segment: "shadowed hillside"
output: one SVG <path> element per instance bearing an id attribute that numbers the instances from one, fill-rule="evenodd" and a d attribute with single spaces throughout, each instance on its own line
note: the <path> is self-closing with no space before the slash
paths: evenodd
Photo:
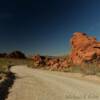
<path id="1" fill-rule="evenodd" d="M 0 53 L 0 58 L 12 58 L 25 59 L 26 57 L 26 56 L 23 52 L 19 51 L 14 51 L 10 53 Z"/>

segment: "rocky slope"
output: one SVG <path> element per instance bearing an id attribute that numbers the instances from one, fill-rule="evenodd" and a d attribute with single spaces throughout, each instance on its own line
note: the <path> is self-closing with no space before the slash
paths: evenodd
<path id="1" fill-rule="evenodd" d="M 43 66 L 47 66 L 52 70 L 61 70 L 66 67 L 69 67 L 68 61 L 66 56 L 65 58 L 63 57 L 51 57 L 36 55 L 35 54 L 32 58 L 36 67 L 37 65 L 38 67 L 41 66 L 39 67 Z"/>

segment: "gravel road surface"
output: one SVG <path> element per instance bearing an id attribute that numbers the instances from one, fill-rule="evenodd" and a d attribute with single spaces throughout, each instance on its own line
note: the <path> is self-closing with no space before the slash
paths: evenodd
<path id="1" fill-rule="evenodd" d="M 11 68 L 11 71 L 15 73 L 16 73 L 16 77 L 17 77 L 12 87 L 9 91 L 8 98 L 5 100 L 100 100 L 100 85 L 95 83 L 91 83 L 90 81 L 81 80 L 74 78 L 71 77 L 67 77 L 66 74 L 60 74 L 64 72 L 54 72 L 43 70 L 33 69 L 26 67 L 28 66 L 21 65 L 19 66 L 15 66 Z"/>

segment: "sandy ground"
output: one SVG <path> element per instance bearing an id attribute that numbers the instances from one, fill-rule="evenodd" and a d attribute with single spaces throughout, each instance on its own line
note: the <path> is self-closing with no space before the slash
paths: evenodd
<path id="1" fill-rule="evenodd" d="M 71 77 L 70 73 L 69 75 L 65 73 L 61 72 L 54 72 L 42 70 L 35 69 L 31 69 L 26 66 L 15 66 L 10 70 L 15 73 L 16 73 L 17 78 L 13 86 L 9 91 L 10 92 L 7 99 L 5 100 L 100 100 L 100 85 L 98 83 L 94 83 L 90 81 L 78 79 L 78 78 Z"/>

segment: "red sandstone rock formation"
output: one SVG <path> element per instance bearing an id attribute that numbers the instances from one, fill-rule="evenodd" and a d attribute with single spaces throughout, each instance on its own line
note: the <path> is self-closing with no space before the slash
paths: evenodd
<path id="1" fill-rule="evenodd" d="M 71 59 L 74 64 L 80 64 L 84 61 L 90 61 L 96 58 L 100 58 L 100 42 L 97 42 L 96 38 L 94 37 L 93 37 L 86 35 L 86 33 L 79 32 L 75 32 L 73 35 L 73 37 L 71 39 L 72 48 Z"/>
<path id="2" fill-rule="evenodd" d="M 48 67 L 52 70 L 60 70 L 64 68 L 69 66 L 68 63 L 67 59 L 66 58 L 54 57 L 49 57 L 45 56 L 35 55 L 36 56 L 32 56 L 34 57 L 32 58 L 34 62 L 35 66 L 42 66 L 40 65 Z"/>
<path id="3" fill-rule="evenodd" d="M 32 58 L 34 62 L 35 65 L 38 66 L 42 65 L 43 64 L 44 66 L 44 62 L 45 58 L 46 57 L 38 55 L 34 55 Z"/>

